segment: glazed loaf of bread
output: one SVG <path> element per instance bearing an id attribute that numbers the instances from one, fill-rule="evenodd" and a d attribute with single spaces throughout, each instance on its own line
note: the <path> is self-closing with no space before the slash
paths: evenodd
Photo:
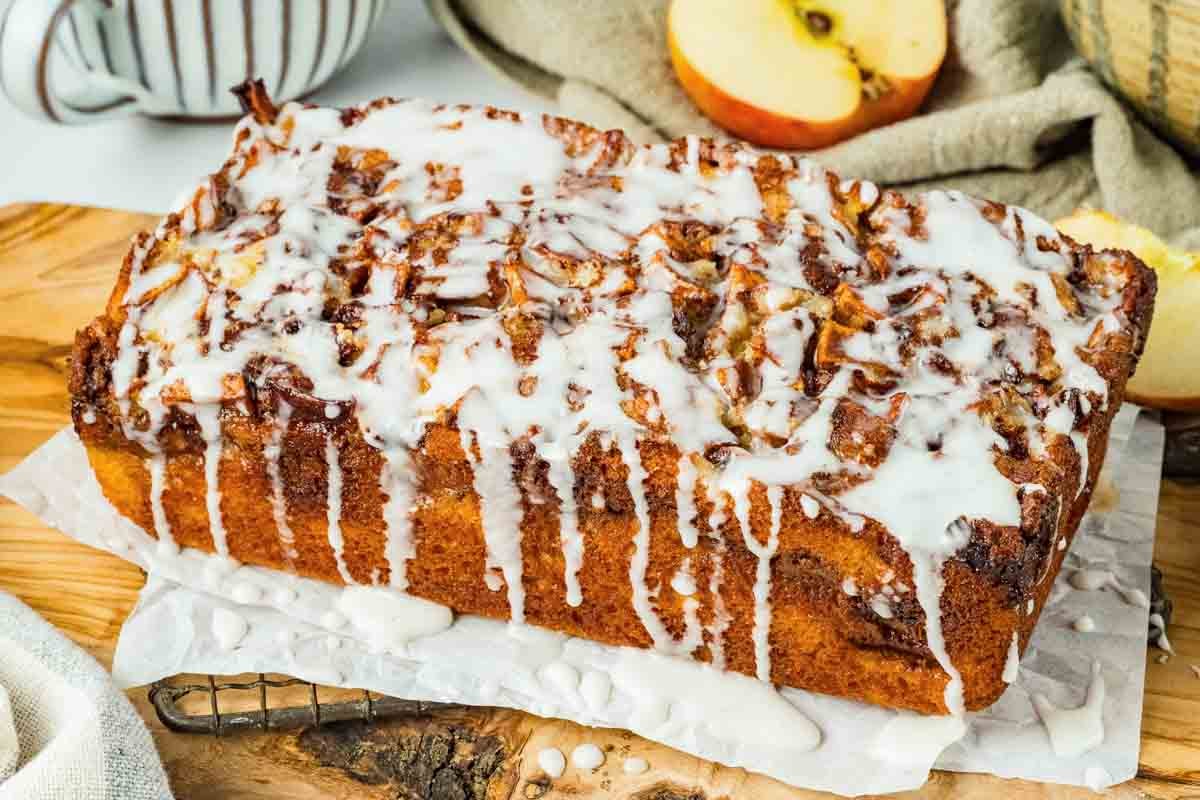
<path id="1" fill-rule="evenodd" d="M 1155 276 L 1131 254 L 1080 247 L 1028 212 L 946 191 L 906 197 L 833 175 L 810 161 L 694 137 L 638 148 L 620 132 L 489 108 L 384 100 L 345 110 L 273 104 L 251 86 L 231 157 L 154 230 L 133 242 L 105 313 L 78 335 L 72 371 L 73 419 L 103 490 L 117 509 L 167 546 L 189 547 L 336 583 L 388 586 L 464 612 L 532 624 L 607 643 L 652 648 L 780 684 L 935 714 L 985 707 L 1003 691 L 1005 666 L 1023 649 L 1099 474 L 1108 432 L 1149 327 Z"/>

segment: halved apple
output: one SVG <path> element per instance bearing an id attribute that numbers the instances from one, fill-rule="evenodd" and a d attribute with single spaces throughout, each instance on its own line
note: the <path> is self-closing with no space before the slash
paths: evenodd
<path id="1" fill-rule="evenodd" d="M 1081 210 L 1055 223 L 1059 230 L 1079 242 L 1089 244 L 1098 249 L 1121 249 L 1131 251 L 1157 272 L 1158 288 L 1150 334 L 1137 369 L 1127 388 L 1127 396 L 1132 401 L 1146 406 L 1183 411 L 1200 411 L 1200 367 L 1196 367 L 1196 354 L 1200 352 L 1200 253 L 1188 252 L 1172 248 L 1147 229 L 1123 222 L 1106 212 Z"/>
<path id="2" fill-rule="evenodd" d="M 673 0 L 668 13 L 668 43 L 675 70 L 682 84 L 702 112 L 736 136 L 760 145 L 791 149 L 812 149 L 827 146 L 872 128 L 907 118 L 916 112 L 930 90 L 946 53 L 947 29 L 944 0 Z"/>

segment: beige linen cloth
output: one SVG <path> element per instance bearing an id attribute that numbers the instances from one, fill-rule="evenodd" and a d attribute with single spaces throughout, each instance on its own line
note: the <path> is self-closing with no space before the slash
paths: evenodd
<path id="1" fill-rule="evenodd" d="M 1177 151 L 1145 127 L 1131 111 L 1106 90 L 1073 51 L 1053 0 L 947 0 L 951 46 L 935 88 L 920 115 L 811 154 L 819 161 L 845 176 L 867 178 L 889 186 L 954 188 L 1029 208 L 1053 220 L 1082 205 L 1106 209 L 1188 246 L 1200 245 L 1200 182 Z M 637 141 L 648 142 L 690 134 L 723 135 L 694 106 L 674 77 L 665 42 L 666 0 L 428 0 L 430 7 L 456 41 L 493 70 L 558 103 L 562 114 L 605 128 L 623 128 Z"/>
<path id="2" fill-rule="evenodd" d="M 150 734 L 134 708 L 101 665 L 20 600 L 0 590 L 0 800 L 171 800 L 171 791 Z"/>

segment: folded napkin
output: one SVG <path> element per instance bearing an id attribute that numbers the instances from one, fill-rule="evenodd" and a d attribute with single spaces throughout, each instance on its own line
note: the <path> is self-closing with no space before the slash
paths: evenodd
<path id="1" fill-rule="evenodd" d="M 951 44 L 945 65 L 922 114 L 815 153 L 816 159 L 846 176 L 871 179 L 886 185 L 924 188 L 928 183 L 1024 206 L 1053 219 L 1083 205 L 1101 207 L 1188 246 L 1200 244 L 1200 182 L 1180 155 L 1106 90 L 1072 49 L 1053 0 L 947 0 Z M 674 76 L 665 44 L 666 0 L 609 0 L 605 2 L 563 2 L 559 0 L 427 0 L 454 40 L 493 70 L 558 103 L 563 113 L 604 128 L 620 127 L 641 143 L 690 134 L 721 135 L 721 131 L 699 113 Z"/>
<path id="2" fill-rule="evenodd" d="M 0 591 L 0 800 L 169 800 L 172 794 L 149 732 L 124 694 L 118 690 L 102 666 L 19 600 Z"/>

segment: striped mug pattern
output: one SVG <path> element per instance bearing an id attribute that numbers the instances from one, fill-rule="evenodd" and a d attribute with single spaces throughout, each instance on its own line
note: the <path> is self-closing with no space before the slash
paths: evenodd
<path id="1" fill-rule="evenodd" d="M 137 112 L 163 116 L 222 117 L 239 114 L 239 104 L 227 89 L 250 77 L 261 77 L 272 97 L 281 102 L 308 94 L 331 77 L 358 52 L 385 7 L 386 0 L 14 0 L 0 23 L 0 86 L 17 107 L 35 117 L 57 123 L 76 123 Z"/>

